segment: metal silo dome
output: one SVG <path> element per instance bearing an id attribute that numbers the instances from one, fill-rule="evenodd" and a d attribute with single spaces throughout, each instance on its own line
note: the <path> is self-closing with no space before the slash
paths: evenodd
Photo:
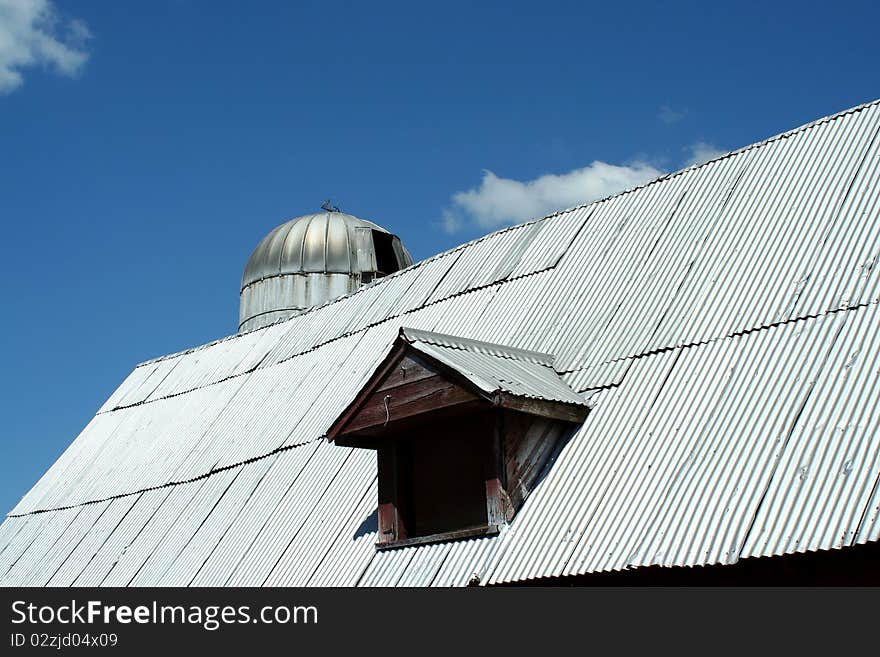
<path id="1" fill-rule="evenodd" d="M 244 270 L 240 293 L 239 331 L 245 331 L 272 323 L 356 290 L 363 284 L 411 265 L 413 260 L 398 238 L 376 224 L 339 211 L 331 211 L 301 216 L 278 226 L 262 239 L 250 256 Z"/>

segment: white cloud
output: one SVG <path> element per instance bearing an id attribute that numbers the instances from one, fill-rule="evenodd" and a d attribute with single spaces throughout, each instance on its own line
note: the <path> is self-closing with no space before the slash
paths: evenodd
<path id="1" fill-rule="evenodd" d="M 676 123 L 684 119 L 687 114 L 687 110 L 676 110 L 668 105 L 662 105 L 659 109 L 657 117 L 661 122 L 668 124 Z"/>
<path id="2" fill-rule="evenodd" d="M 453 211 L 447 208 L 448 209 L 444 209 L 441 222 L 441 226 L 446 233 L 451 234 L 458 232 L 462 227 L 463 223 L 461 217 L 459 216 Z"/>
<path id="3" fill-rule="evenodd" d="M 721 150 L 710 144 L 702 141 L 698 141 L 684 150 L 690 154 L 685 163 L 685 166 L 691 166 L 705 163 L 710 160 L 725 154 L 727 151 Z"/>
<path id="4" fill-rule="evenodd" d="M 50 0 L 0 0 L 0 94 L 12 92 L 23 84 L 22 70 L 30 67 L 41 66 L 52 68 L 61 75 L 72 77 L 79 73 L 89 56 L 84 47 L 91 35 L 86 24 L 78 19 L 66 20 L 61 17 Z"/>
<path id="5" fill-rule="evenodd" d="M 604 197 L 647 182 L 663 174 L 662 170 L 643 162 L 636 162 L 629 165 L 615 165 L 596 160 L 589 165 L 563 174 L 546 174 L 532 180 L 522 181 L 499 177 L 493 172 L 486 170 L 478 187 L 452 195 L 452 206 L 444 211 L 441 226 L 449 233 L 457 232 L 468 219 L 484 229 L 537 217 Z"/>

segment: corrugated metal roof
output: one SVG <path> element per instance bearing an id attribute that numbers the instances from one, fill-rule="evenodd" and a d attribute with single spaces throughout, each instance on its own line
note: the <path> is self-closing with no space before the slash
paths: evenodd
<path id="1" fill-rule="evenodd" d="M 507 346 L 410 328 L 401 327 L 400 337 L 415 350 L 455 370 L 483 392 L 489 394 L 501 391 L 518 396 L 585 406 L 585 400 L 564 383 L 554 369 L 552 355 L 512 348 Z"/>
<path id="2" fill-rule="evenodd" d="M 880 369 L 880 103 L 874 101 L 613 197 L 480 238 L 287 321 L 139 365 L 0 526 L 0 584 L 386 585 L 466 585 L 475 574 L 482 584 L 640 567 L 731 563 L 744 558 L 841 547 L 880 539 L 880 426 L 877 373 Z M 319 440 L 387 353 L 402 326 L 554 355 L 553 366 L 564 382 L 596 404 L 509 526 L 499 536 L 380 552 L 374 551 L 376 475 L 372 454 L 331 445 Z M 423 342 L 426 348 L 469 358 L 480 352 Z"/>

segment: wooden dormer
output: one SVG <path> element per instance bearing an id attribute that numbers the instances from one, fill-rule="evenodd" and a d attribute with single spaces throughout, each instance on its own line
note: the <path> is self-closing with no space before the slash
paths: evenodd
<path id="1" fill-rule="evenodd" d="M 552 367 L 553 356 L 498 345 L 402 327 L 393 347 L 355 398 L 329 429 L 326 437 L 338 445 L 377 450 L 379 485 L 379 549 L 497 533 L 513 516 L 574 425 L 582 423 L 589 411 L 586 402 L 563 382 Z"/>

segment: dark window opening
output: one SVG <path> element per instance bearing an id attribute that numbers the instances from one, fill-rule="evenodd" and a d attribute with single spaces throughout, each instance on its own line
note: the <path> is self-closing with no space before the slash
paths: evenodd
<path id="1" fill-rule="evenodd" d="M 381 275 L 387 275 L 399 270 L 399 264 L 393 246 L 393 235 L 381 231 L 373 230 L 372 232 L 374 249 L 376 256 L 376 264 L 377 272 Z"/>
<path id="2" fill-rule="evenodd" d="M 402 499 L 407 502 L 402 510 L 408 538 L 413 538 L 487 526 L 485 471 L 484 463 L 487 450 L 485 437 L 470 435 L 466 432 L 459 435 L 447 435 L 451 427 L 441 427 L 430 431 L 431 435 L 403 443 L 399 446 Z"/>
<path id="3" fill-rule="evenodd" d="M 492 498 L 497 492 L 495 484 L 499 475 L 494 427 L 496 416 L 490 411 L 463 417 L 436 418 L 432 423 L 394 434 L 378 452 L 379 480 L 379 509 L 380 547 L 390 547 L 488 534 L 497 532 L 500 519 L 491 517 Z"/>

